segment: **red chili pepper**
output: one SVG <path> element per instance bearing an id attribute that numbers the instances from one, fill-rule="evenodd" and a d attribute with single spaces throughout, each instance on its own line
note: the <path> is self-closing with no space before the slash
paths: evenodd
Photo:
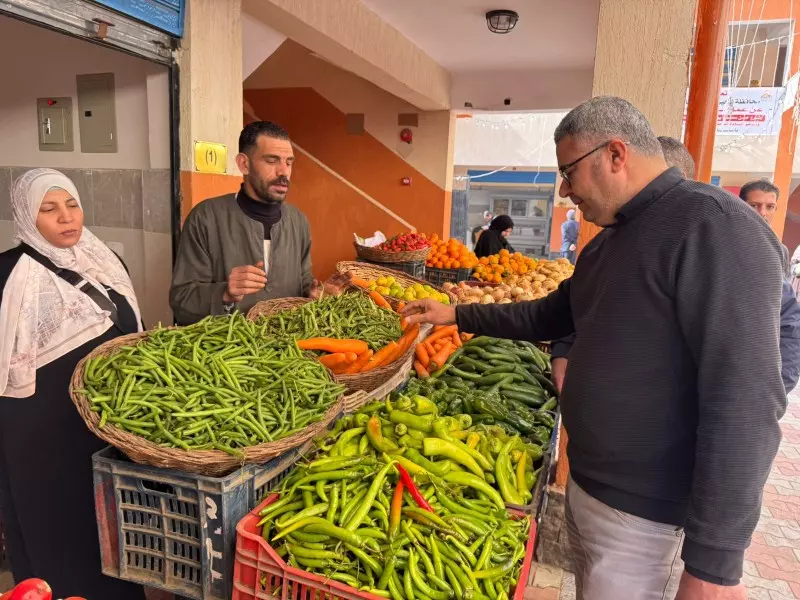
<path id="1" fill-rule="evenodd" d="M 401 481 L 405 486 L 418 506 L 428 512 L 435 513 L 435 511 L 419 491 L 408 473 L 400 464 L 395 464 L 396 467 L 400 475 Z"/>
<path id="2" fill-rule="evenodd" d="M 389 528 L 389 538 L 394 539 L 399 529 L 401 517 L 402 502 L 403 498 L 404 484 L 401 478 L 401 480 L 397 482 L 390 507 Z"/>

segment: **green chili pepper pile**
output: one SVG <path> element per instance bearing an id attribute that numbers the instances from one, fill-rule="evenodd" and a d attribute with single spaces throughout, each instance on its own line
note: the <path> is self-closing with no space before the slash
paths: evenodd
<path id="1" fill-rule="evenodd" d="M 259 327 L 239 314 L 228 317 L 209 317 L 191 326 L 173 329 L 155 329 L 146 339 L 133 346 L 126 346 L 110 356 L 93 358 L 86 362 L 83 385 L 93 411 L 101 413 L 100 427 L 111 425 L 141 436 L 159 445 L 190 450 L 218 449 L 239 456 L 239 449 L 284 438 L 319 420 L 345 389 L 332 381 L 326 369 L 317 361 L 304 356 L 295 344 L 264 337 Z"/>
<path id="2" fill-rule="evenodd" d="M 260 318 L 258 323 L 263 329 L 264 334 L 270 336 L 288 336 L 301 339 L 316 337 L 323 337 L 339 339 L 356 339 L 365 341 L 371 349 L 376 351 L 392 341 L 397 341 L 402 335 L 400 320 L 395 312 L 378 306 L 364 293 L 346 293 L 338 295 L 325 297 L 298 307 Z"/>
<path id="3" fill-rule="evenodd" d="M 531 465 L 541 457 L 541 449 L 495 427 L 472 427 L 469 415 L 438 417 L 436 405 L 420 396 L 370 404 L 355 414 L 339 420 L 329 434 L 317 442 L 319 450 L 310 461 L 300 465 L 282 483 L 278 498 L 261 510 L 262 535 L 287 563 L 392 600 L 446 600 L 451 599 L 506 600 L 519 579 L 530 526 L 529 517 L 513 519 L 505 509 L 506 501 L 527 501 L 536 478 Z"/>
<path id="4" fill-rule="evenodd" d="M 485 337 L 477 337 L 468 342 L 453 354 L 443 368 L 431 374 L 429 378 L 411 380 L 405 393 L 417 393 L 427 396 L 436 403 L 442 414 L 455 415 L 465 413 L 472 416 L 473 422 L 501 426 L 507 433 L 521 436 L 545 446 L 549 444 L 554 424 L 554 412 L 557 407 L 556 390 L 550 380 L 550 357 L 530 343 Z"/>

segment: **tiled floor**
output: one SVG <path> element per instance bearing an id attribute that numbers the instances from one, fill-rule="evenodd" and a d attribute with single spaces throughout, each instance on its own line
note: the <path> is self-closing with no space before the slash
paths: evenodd
<path id="1" fill-rule="evenodd" d="M 747 586 L 749 600 L 800 600 L 800 390 L 796 390 L 790 395 L 788 411 L 781 421 L 783 440 L 764 491 L 762 513 L 750 547 L 746 553 L 743 582 Z M 533 565 L 537 570 L 533 585 L 526 590 L 525 600 L 575 600 L 574 575 L 542 565 Z"/>

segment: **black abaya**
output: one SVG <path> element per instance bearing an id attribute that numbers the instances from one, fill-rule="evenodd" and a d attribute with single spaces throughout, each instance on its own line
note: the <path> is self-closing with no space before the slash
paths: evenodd
<path id="1" fill-rule="evenodd" d="M 91 455 L 105 446 L 104 442 L 90 433 L 69 397 L 69 383 L 76 364 L 98 345 L 121 335 L 138 331 L 135 314 L 123 296 L 109 289 L 109 296 L 118 308 L 120 327 L 114 326 L 102 335 L 37 370 L 35 395 L 27 398 L 0 397 L 0 509 L 5 527 L 7 551 L 15 581 L 36 577 L 46 580 L 53 589 L 54 597 L 80 596 L 90 600 L 144 600 L 143 587 L 102 575 L 94 501 Z M 0 280 L 7 280 L 8 272 L 0 274 Z"/>

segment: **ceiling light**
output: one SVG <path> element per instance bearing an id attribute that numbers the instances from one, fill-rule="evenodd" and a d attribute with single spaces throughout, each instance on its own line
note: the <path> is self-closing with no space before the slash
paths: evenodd
<path id="1" fill-rule="evenodd" d="M 516 25 L 519 19 L 518 13 L 510 10 L 493 10 L 486 13 L 486 19 L 489 30 L 498 34 L 505 34 L 511 31 Z"/>

